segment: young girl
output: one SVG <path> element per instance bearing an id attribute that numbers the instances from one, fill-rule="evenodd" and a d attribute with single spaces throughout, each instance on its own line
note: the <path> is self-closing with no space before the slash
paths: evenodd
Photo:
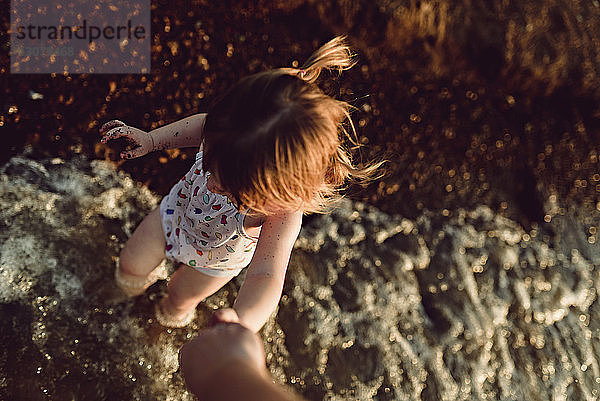
<path id="1" fill-rule="evenodd" d="M 200 146 L 194 165 L 162 201 L 160 205 L 143 220 L 121 252 L 115 275 L 117 284 L 131 296 L 140 294 L 165 273 L 158 267 L 165 257 L 181 263 L 168 282 L 168 295 L 157 303 L 156 316 L 160 324 L 171 327 L 183 327 L 193 320 L 197 304 L 215 292 L 248 266 L 248 271 L 233 308 L 216 313 L 236 314 L 241 324 L 256 332 L 261 328 L 276 307 L 280 298 L 292 247 L 299 233 L 303 214 L 323 212 L 327 206 L 340 197 L 338 192 L 347 179 L 364 182 L 372 179 L 381 163 L 363 168 L 355 167 L 343 143 L 345 138 L 358 145 L 341 125 L 347 117 L 351 124 L 348 104 L 325 95 L 314 83 L 323 69 L 343 71 L 356 64 L 343 37 L 336 37 L 314 53 L 300 69 L 282 68 L 255 74 L 241 80 L 203 114 L 194 115 L 147 133 L 116 120 L 106 123 L 101 129 L 103 143 L 121 136 L 136 144 L 136 148 L 120 153 L 124 159 L 139 157 L 151 151 L 190 146 Z"/>

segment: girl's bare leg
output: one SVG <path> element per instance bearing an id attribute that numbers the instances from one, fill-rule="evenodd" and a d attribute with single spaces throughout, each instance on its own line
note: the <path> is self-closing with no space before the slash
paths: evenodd
<path id="1" fill-rule="evenodd" d="M 182 263 L 171 277 L 168 284 L 168 296 L 161 300 L 161 309 L 176 319 L 182 318 L 188 314 L 203 300 L 214 293 L 232 279 L 232 277 L 215 277 L 204 274 Z"/>
<path id="2" fill-rule="evenodd" d="M 124 290 L 134 296 L 135 291 L 131 292 L 124 288 L 129 284 L 135 287 L 135 283 L 139 283 L 140 293 L 153 282 L 148 276 L 162 261 L 165 257 L 165 248 L 166 242 L 164 238 L 161 222 L 159 209 L 158 207 L 145 217 L 129 239 L 120 254 L 119 265 L 116 277 L 118 282 Z M 149 284 L 144 281 L 151 281 Z"/>
<path id="3" fill-rule="evenodd" d="M 139 291 L 129 291 L 121 285 L 123 289 L 131 295 L 143 292 L 153 281 L 148 284 L 143 284 L 150 274 L 162 261 L 165 257 L 165 247 L 166 243 L 162 228 L 159 208 L 156 208 L 141 222 L 127 242 L 120 255 L 119 271 L 122 281 L 137 282 L 141 283 Z M 212 277 L 195 270 L 182 263 L 171 277 L 168 286 L 168 297 L 161 299 L 161 309 L 175 319 L 182 318 L 194 310 L 198 303 L 214 293 L 229 281 L 233 277 Z"/>

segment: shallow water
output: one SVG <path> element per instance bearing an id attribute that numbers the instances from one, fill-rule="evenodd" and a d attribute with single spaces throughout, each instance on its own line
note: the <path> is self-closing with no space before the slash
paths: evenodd
<path id="1" fill-rule="evenodd" d="M 600 396 L 598 279 L 600 251 L 590 238 L 600 220 L 598 210 L 585 214 L 555 215 L 545 229 L 526 233 L 517 223 L 497 215 L 484 205 L 473 210 L 452 210 L 447 217 L 426 212 L 414 220 L 388 215 L 362 204 L 344 201 L 332 215 L 307 217 L 290 262 L 289 272 L 278 314 L 262 330 L 268 365 L 277 381 L 290 385 L 311 400 L 594 400 Z M 118 250 L 144 215 L 157 205 L 158 198 L 105 161 L 32 160 L 20 155 L 0 169 L 0 277 L 0 338 L 4 347 L 0 357 L 0 398 L 15 400 L 76 399 L 190 400 L 177 369 L 177 350 L 204 325 L 212 309 L 232 304 L 240 280 L 230 284 L 198 307 L 200 317 L 187 329 L 167 330 L 153 321 L 153 302 L 165 289 L 165 282 L 156 283 L 145 295 L 132 300 L 122 297 L 113 285 L 112 275 Z"/>

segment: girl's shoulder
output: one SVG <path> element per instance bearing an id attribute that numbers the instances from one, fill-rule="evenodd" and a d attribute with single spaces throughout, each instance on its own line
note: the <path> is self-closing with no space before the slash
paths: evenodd
<path id="1" fill-rule="evenodd" d="M 301 224 L 303 213 L 302 211 L 297 211 L 293 212 L 284 212 L 276 214 L 270 215 L 257 215 L 247 214 L 245 217 L 246 224 L 251 227 L 259 227 L 263 225 L 268 222 L 272 222 L 276 221 L 284 224 L 287 223 L 292 223 Z"/>
<path id="2" fill-rule="evenodd" d="M 299 230 L 302 223 L 303 211 L 295 211 L 293 212 L 284 212 L 272 215 L 264 216 L 262 218 L 262 224 L 263 228 L 266 226 L 274 226 L 272 225 L 286 226 L 286 231 L 294 231 Z"/>

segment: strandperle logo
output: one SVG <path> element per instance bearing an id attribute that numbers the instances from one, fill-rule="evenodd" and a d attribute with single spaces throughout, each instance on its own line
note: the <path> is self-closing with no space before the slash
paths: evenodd
<path id="1" fill-rule="evenodd" d="M 83 25 L 74 27 L 68 26 L 38 26 L 30 25 L 17 27 L 17 39 L 50 39 L 54 40 L 59 39 L 80 39 L 89 40 L 90 45 L 95 40 L 100 38 L 109 39 L 122 39 L 135 37 L 137 39 L 145 39 L 145 26 L 139 25 L 132 29 L 132 23 L 129 19 L 126 26 L 106 26 L 103 28 L 91 25 L 88 27 L 86 19 L 83 19 Z"/>
<path id="2" fill-rule="evenodd" d="M 29 2 L 18 0 L 11 2 L 11 73 L 150 73 L 150 1 L 122 1 L 117 3 L 101 0 L 93 2 L 79 0 L 71 1 L 67 7 L 60 3 L 47 1 Z"/>

